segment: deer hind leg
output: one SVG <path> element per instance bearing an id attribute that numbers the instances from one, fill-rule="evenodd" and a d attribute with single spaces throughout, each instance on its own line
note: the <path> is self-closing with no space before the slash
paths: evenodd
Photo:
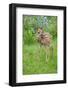
<path id="1" fill-rule="evenodd" d="M 53 62 L 53 53 L 54 55 L 53 50 L 53 46 L 46 46 L 45 48 L 45 52 L 46 60 L 45 60 L 47 64 L 49 60 L 52 60 Z"/>
<path id="2" fill-rule="evenodd" d="M 53 61 L 53 46 L 51 46 L 51 58 Z"/>
<path id="3" fill-rule="evenodd" d="M 50 54 L 50 51 L 49 47 L 46 47 L 45 54 L 46 52 L 46 63 L 48 63 Z"/>

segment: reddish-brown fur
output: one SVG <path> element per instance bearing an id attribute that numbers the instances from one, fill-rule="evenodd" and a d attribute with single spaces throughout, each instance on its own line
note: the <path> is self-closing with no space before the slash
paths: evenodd
<path id="1" fill-rule="evenodd" d="M 39 28 L 37 34 L 37 38 L 38 42 L 46 46 L 49 46 L 51 43 L 51 36 L 48 32 L 44 32 L 43 30 Z"/>

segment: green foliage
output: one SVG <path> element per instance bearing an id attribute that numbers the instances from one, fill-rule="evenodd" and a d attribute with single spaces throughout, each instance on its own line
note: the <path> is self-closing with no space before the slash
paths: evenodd
<path id="1" fill-rule="evenodd" d="M 48 49 L 42 46 L 40 48 L 39 44 L 35 44 L 37 45 L 28 45 L 30 46 L 26 45 L 25 44 L 24 49 L 23 64 L 23 73 L 24 75 L 37 74 L 43 74 L 47 73 L 45 74 L 50 73 L 57 73 L 57 50 L 54 44 L 53 49 L 53 50 L 52 52 L 52 48 L 53 47 L 49 48 L 48 53 L 48 57 L 46 60 L 47 53 L 46 52 L 47 50 Z"/>
<path id="2" fill-rule="evenodd" d="M 55 16 L 35 16 L 31 15 L 33 16 L 29 15 L 24 15 L 23 18 L 23 22 L 24 26 L 23 24 L 24 32 L 24 37 L 25 35 L 24 39 L 24 43 L 26 44 L 30 44 L 34 43 L 32 44 L 36 43 L 36 41 L 35 34 L 38 27 L 44 28 L 42 29 L 46 32 L 49 32 L 52 36 L 53 40 L 54 39 L 57 37 L 57 17 Z"/>
<path id="3" fill-rule="evenodd" d="M 55 16 L 51 16 L 53 17 L 47 17 L 48 21 L 48 29 L 51 34 L 53 38 L 53 39 L 57 38 L 57 17 Z"/>
<path id="4" fill-rule="evenodd" d="M 23 48 L 23 72 L 24 76 L 26 74 L 37 74 L 52 73 L 57 73 L 57 17 L 55 16 L 42 16 L 28 15 L 24 15 L 23 18 L 23 37 L 22 35 L 24 43 Z M 36 39 L 36 31 L 38 27 L 43 28 L 43 29 L 45 32 L 49 32 L 51 34 L 52 38 L 52 43 L 50 48 L 49 49 L 48 51 L 47 48 L 46 48 L 38 43 Z M 45 57 L 49 56 L 48 57 L 48 58 Z"/>

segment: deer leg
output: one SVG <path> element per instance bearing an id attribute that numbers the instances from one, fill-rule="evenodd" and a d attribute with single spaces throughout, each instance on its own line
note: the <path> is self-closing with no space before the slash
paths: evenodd
<path id="1" fill-rule="evenodd" d="M 52 48 L 52 61 L 53 59 L 53 46 Z"/>
<path id="2" fill-rule="evenodd" d="M 50 46 L 50 59 L 53 60 L 53 46 Z"/>
<path id="3" fill-rule="evenodd" d="M 49 56 L 49 47 L 46 47 L 46 64 L 48 62 Z"/>

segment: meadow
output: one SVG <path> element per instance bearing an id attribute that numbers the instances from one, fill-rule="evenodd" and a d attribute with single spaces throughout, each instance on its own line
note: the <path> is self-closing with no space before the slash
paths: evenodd
<path id="1" fill-rule="evenodd" d="M 38 16 L 24 15 L 23 18 L 23 37 L 22 35 L 23 39 L 24 42 L 22 46 L 23 50 L 22 48 L 23 56 L 22 65 L 23 69 L 22 70 L 22 74 L 26 75 L 37 74 L 46 74 L 57 73 L 57 17 L 55 16 Z M 45 32 L 49 32 L 52 36 L 52 42 L 50 47 L 49 48 L 45 47 L 39 43 L 38 42 L 36 39 L 36 31 L 38 27 L 43 27 L 43 29 Z M 47 56 L 48 54 L 48 58 L 46 58 Z"/>

